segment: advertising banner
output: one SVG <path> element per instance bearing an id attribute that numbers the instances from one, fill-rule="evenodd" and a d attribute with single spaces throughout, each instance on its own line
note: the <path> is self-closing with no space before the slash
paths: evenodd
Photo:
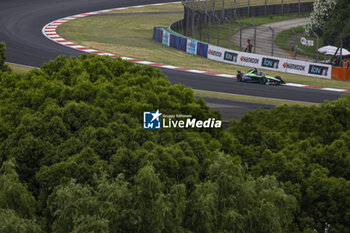
<path id="1" fill-rule="evenodd" d="M 229 63 L 237 64 L 238 60 L 238 55 L 239 55 L 237 51 L 226 50 L 224 53 L 223 58 L 224 62 Z"/>
<path id="2" fill-rule="evenodd" d="M 170 44 L 170 33 L 166 31 L 163 31 L 163 35 L 162 42 L 164 45 L 169 46 Z"/>
<path id="3" fill-rule="evenodd" d="M 261 69 L 273 70 L 283 72 L 322 78 L 331 79 L 332 66 L 323 64 L 313 63 L 291 59 L 280 58 L 243 52 L 231 50 L 197 41 L 173 34 L 163 29 L 155 28 L 154 30 L 153 37 L 156 41 L 160 41 L 164 44 L 186 52 L 192 54 L 196 54 L 212 60 L 243 66 Z"/>
<path id="4" fill-rule="evenodd" d="M 264 56 L 262 57 L 261 66 L 262 68 L 274 70 L 278 71 L 282 70 L 280 68 L 281 59 L 277 58 L 273 58 Z"/>
<path id="5" fill-rule="evenodd" d="M 308 73 L 306 75 L 323 78 L 330 79 L 331 79 L 331 73 L 332 67 L 329 65 L 319 64 L 309 63 L 309 67 L 307 71 Z"/>
<path id="6" fill-rule="evenodd" d="M 187 39 L 176 35 L 170 34 L 170 46 L 182 51 L 186 52 L 187 43 Z"/>
<path id="7" fill-rule="evenodd" d="M 285 59 L 282 66 L 283 66 L 283 72 L 298 74 L 308 76 L 310 76 L 322 78 L 331 79 L 331 73 L 332 67 L 329 65 L 314 63 L 309 63 L 309 62 L 293 60 L 289 59 Z"/>
<path id="8" fill-rule="evenodd" d="M 197 41 L 189 39 L 187 39 L 187 43 L 186 52 L 191 54 L 196 55 L 197 53 Z"/>
<path id="9" fill-rule="evenodd" d="M 163 30 L 159 28 L 155 27 L 154 28 L 153 35 L 153 39 L 159 42 L 162 42 Z"/>
<path id="10" fill-rule="evenodd" d="M 261 55 L 256 55 L 256 54 L 240 52 L 238 58 L 238 65 L 252 67 L 256 68 L 260 68 L 261 67 L 262 57 Z"/>
<path id="11" fill-rule="evenodd" d="M 294 60 L 292 59 L 285 59 L 282 65 L 283 69 L 283 72 L 292 73 L 303 75 L 305 75 L 306 74 L 308 69 L 308 65 L 306 62 Z"/>
<path id="12" fill-rule="evenodd" d="M 204 57 L 206 57 L 207 59 L 208 53 L 208 44 L 203 43 L 199 42 L 197 42 L 197 55 Z"/>
<path id="13" fill-rule="evenodd" d="M 224 48 L 223 50 L 223 48 L 211 45 L 208 45 L 208 51 L 207 55 L 208 59 L 219 61 L 223 61 Z"/>

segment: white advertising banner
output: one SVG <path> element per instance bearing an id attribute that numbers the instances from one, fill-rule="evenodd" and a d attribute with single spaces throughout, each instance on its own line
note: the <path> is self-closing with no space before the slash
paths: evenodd
<path id="1" fill-rule="evenodd" d="M 306 62 L 294 60 L 292 59 L 285 59 L 282 65 L 283 67 L 282 71 L 285 72 L 289 73 L 293 73 L 297 74 L 304 75 L 307 73 L 308 65 Z"/>
<path id="2" fill-rule="evenodd" d="M 208 59 L 219 61 L 223 61 L 223 56 L 225 49 L 220 47 L 214 46 L 209 44 L 208 47 Z"/>
<path id="3" fill-rule="evenodd" d="M 186 52 L 191 54 L 196 55 L 197 53 L 197 41 L 189 39 L 187 39 L 187 41 Z"/>
<path id="4" fill-rule="evenodd" d="M 322 78 L 331 79 L 331 73 L 332 67 L 329 65 L 315 63 L 311 63 L 303 61 L 299 61 L 290 59 L 286 59 L 283 63 L 283 72 L 291 73 L 309 76 L 317 77 Z"/>
<path id="5" fill-rule="evenodd" d="M 331 79 L 332 66 L 323 64 L 313 63 L 291 59 L 279 58 L 275 57 L 256 54 L 237 51 L 231 50 L 216 46 L 208 44 L 207 58 L 212 60 L 243 66 L 261 69 L 273 70 L 283 72 L 322 78 Z M 196 54 L 198 41 L 187 39 L 187 43 L 186 52 L 192 54 Z M 162 43 L 169 46 L 170 38 L 170 33 L 163 31 L 163 39 Z"/>
<path id="6" fill-rule="evenodd" d="M 240 52 L 238 58 L 238 65 L 252 67 L 256 68 L 260 68 L 261 66 L 262 56 L 260 55 L 250 53 Z"/>
<path id="7" fill-rule="evenodd" d="M 208 57 L 209 59 L 223 62 L 237 65 L 255 68 L 262 69 L 273 70 L 282 72 L 291 73 L 322 78 L 331 79 L 331 71 L 332 67 L 329 65 L 305 62 L 306 61 L 296 61 L 298 60 L 280 58 L 268 56 L 230 50 L 215 46 L 209 45 L 208 50 Z"/>
<path id="8" fill-rule="evenodd" d="M 320 64 L 316 63 L 308 63 L 308 69 L 306 74 L 305 75 L 321 78 L 331 79 L 332 67 L 331 65 Z"/>
<path id="9" fill-rule="evenodd" d="M 170 33 L 164 30 L 163 31 L 163 38 L 162 43 L 167 46 L 171 45 L 170 44 Z"/>

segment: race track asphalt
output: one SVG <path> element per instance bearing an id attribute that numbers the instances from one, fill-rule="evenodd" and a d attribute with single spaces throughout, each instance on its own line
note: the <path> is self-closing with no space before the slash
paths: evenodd
<path id="1" fill-rule="evenodd" d="M 9 62 L 33 66 L 39 66 L 43 63 L 55 58 L 59 55 L 76 56 L 82 54 L 80 52 L 58 44 L 46 38 L 42 33 L 43 26 L 50 22 L 59 18 L 70 16 L 76 14 L 104 9 L 154 3 L 171 2 L 170 0 L 29 0 L 0 0 L 0 41 L 6 42 L 7 46 L 7 61 Z M 334 100 L 340 97 L 340 93 L 328 91 L 282 86 L 264 86 L 256 84 L 239 83 L 234 80 L 226 78 L 221 78 L 207 75 L 190 73 L 174 70 L 163 69 L 163 73 L 168 77 L 171 83 L 181 83 L 196 89 L 238 94 L 291 100 L 320 103 L 326 100 Z"/>

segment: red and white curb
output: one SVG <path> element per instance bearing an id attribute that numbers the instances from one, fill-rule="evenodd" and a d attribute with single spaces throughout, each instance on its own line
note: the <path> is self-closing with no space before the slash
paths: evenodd
<path id="1" fill-rule="evenodd" d="M 182 2 L 169 2 L 167 3 L 159 3 L 155 4 L 141 5 L 125 7 L 102 10 L 79 14 L 55 20 L 49 23 L 43 27 L 42 32 L 47 38 L 55 42 L 68 47 L 87 53 L 92 53 L 103 56 L 108 56 L 112 58 L 116 58 L 120 57 L 121 59 L 133 62 L 139 64 L 148 65 L 156 67 L 169 69 L 176 70 L 193 73 L 202 74 L 218 77 L 229 78 L 235 79 L 237 77 L 235 75 L 216 73 L 211 72 L 185 68 L 163 64 L 126 57 L 122 57 L 114 54 L 85 47 L 86 46 L 79 45 L 72 42 L 68 41 L 57 34 L 56 29 L 62 24 L 69 21 L 76 19 L 98 14 L 128 9 L 139 8 L 150 6 L 159 6 L 171 4 L 178 4 Z M 295 87 L 315 89 L 329 91 L 350 93 L 350 90 L 331 88 L 319 87 L 307 85 L 291 83 L 287 83 L 284 85 Z"/>

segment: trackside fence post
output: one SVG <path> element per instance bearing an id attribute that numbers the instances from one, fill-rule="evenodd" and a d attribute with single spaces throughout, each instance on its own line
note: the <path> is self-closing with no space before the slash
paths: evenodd
<path id="1" fill-rule="evenodd" d="M 218 22 L 217 38 L 217 44 L 219 47 L 220 43 L 220 20 L 215 14 L 214 16 Z"/>
<path id="2" fill-rule="evenodd" d="M 272 35 L 271 48 L 271 56 L 275 55 L 274 54 L 274 28 L 270 27 L 268 28 L 272 31 Z"/>
<path id="3" fill-rule="evenodd" d="M 238 18 L 237 17 L 237 0 L 234 0 L 234 19 Z"/>
<path id="4" fill-rule="evenodd" d="M 222 0 L 222 6 L 221 15 L 221 19 L 224 20 L 225 18 L 225 0 Z"/>
<path id="5" fill-rule="evenodd" d="M 237 20 L 235 21 L 239 24 L 240 30 L 240 51 L 242 51 L 242 24 Z"/>
<path id="6" fill-rule="evenodd" d="M 256 41 L 256 35 L 257 29 L 255 25 L 254 26 L 254 53 L 256 53 L 256 46 L 257 48 Z"/>
<path id="7" fill-rule="evenodd" d="M 192 0 L 192 23 L 191 21 L 192 25 L 191 23 L 192 27 L 192 36 L 194 39 L 194 29 L 195 31 L 194 27 L 194 23 L 195 19 L 194 20 L 195 17 L 194 16 L 195 12 L 194 7 L 194 0 Z"/>
<path id="8" fill-rule="evenodd" d="M 208 35 L 208 43 L 210 43 L 210 30 L 211 26 L 210 19 L 210 15 L 206 13 L 205 14 L 207 17 L 207 23 L 208 29 L 207 27 Z"/>
<path id="9" fill-rule="evenodd" d="M 250 15 L 250 0 L 248 0 L 247 16 L 249 17 Z"/>
<path id="10" fill-rule="evenodd" d="M 199 38 L 200 42 L 202 39 L 202 15 L 200 11 L 198 11 L 198 24 Z"/>
<path id="11" fill-rule="evenodd" d="M 229 18 L 226 17 L 225 20 L 228 24 L 228 48 L 230 48 L 230 41 L 231 37 L 230 39 L 231 27 L 231 20 L 230 22 Z"/>
<path id="12" fill-rule="evenodd" d="M 318 61 L 318 56 L 319 42 L 319 36 L 313 31 L 314 36 L 315 34 L 316 40 L 316 52 L 315 50 L 316 54 L 316 64 Z"/>
<path id="13" fill-rule="evenodd" d="M 281 0 L 281 15 L 283 15 L 284 9 L 284 5 L 283 7 L 284 3 L 283 5 L 283 0 Z"/>

